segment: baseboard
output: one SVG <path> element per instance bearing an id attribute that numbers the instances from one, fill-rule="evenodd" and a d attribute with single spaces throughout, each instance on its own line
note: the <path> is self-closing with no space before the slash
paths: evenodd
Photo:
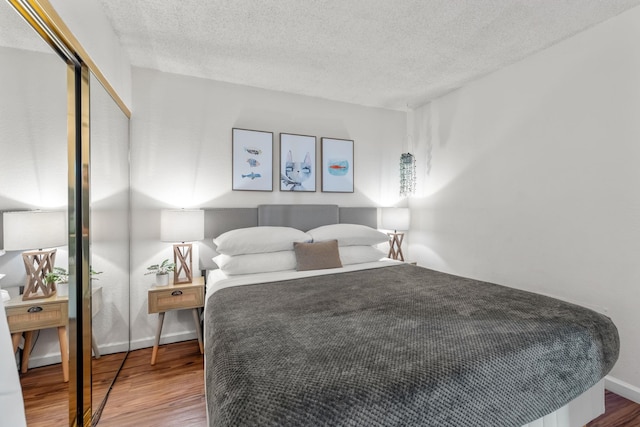
<path id="1" fill-rule="evenodd" d="M 60 363 L 61 360 L 60 351 L 50 353 L 36 356 L 31 356 L 29 359 L 29 368 L 35 368 Z M 99 345 L 99 351 L 101 355 L 113 354 L 114 353 L 126 352 L 129 347 L 128 343 L 124 342 L 122 343 L 116 343 L 105 345 Z"/>
<path id="2" fill-rule="evenodd" d="M 625 398 L 633 401 L 640 404 L 640 388 L 627 383 L 616 378 L 611 376 L 605 376 L 605 388 L 614 393 Z"/>
<path id="3" fill-rule="evenodd" d="M 34 368 L 51 365 L 55 364 L 59 364 L 61 361 L 60 351 L 56 353 L 53 353 L 40 356 L 30 356 L 28 364 L 29 368 Z"/>
<path id="4" fill-rule="evenodd" d="M 151 336 L 133 341 L 129 344 L 125 342 L 98 346 L 101 355 L 105 355 L 114 353 L 125 352 L 129 349 L 134 350 L 151 347 L 154 345 L 155 337 Z M 57 351 L 42 355 L 32 356 L 29 359 L 29 368 L 35 368 L 55 364 L 59 364 L 61 360 L 60 353 L 61 352 Z M 160 345 L 190 340 L 197 339 L 195 331 L 189 332 L 182 332 L 171 334 L 163 334 L 160 341 Z"/>
<path id="5" fill-rule="evenodd" d="M 191 331 L 189 332 L 180 332 L 172 334 L 165 334 L 163 333 L 160 341 L 160 345 L 190 340 L 197 339 L 196 331 Z M 130 349 L 134 350 L 151 347 L 155 344 L 155 337 L 147 337 L 139 339 L 132 340 Z"/>
<path id="6" fill-rule="evenodd" d="M 129 348 L 128 342 L 124 342 L 120 343 L 114 343 L 106 345 L 99 345 L 98 343 L 98 348 L 101 355 L 106 355 L 115 353 L 126 352 Z"/>

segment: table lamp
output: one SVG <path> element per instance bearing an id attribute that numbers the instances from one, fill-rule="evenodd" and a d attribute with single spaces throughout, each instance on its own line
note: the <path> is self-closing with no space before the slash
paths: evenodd
<path id="1" fill-rule="evenodd" d="M 16 212 L 3 212 L 3 219 L 4 251 L 11 251 L 25 250 L 22 255 L 27 275 L 26 283 L 22 297 L 23 300 L 27 300 L 51 297 L 56 294 L 56 283 L 47 283 L 45 277 L 54 269 L 56 251 L 55 247 L 67 244 L 66 221 L 66 211 L 18 211 Z"/>
<path id="2" fill-rule="evenodd" d="M 404 233 L 398 233 L 398 230 L 408 230 L 410 223 L 410 212 L 408 208 L 382 208 L 381 217 L 381 225 L 383 229 L 394 230 L 394 233 L 387 233 L 390 238 L 389 243 L 390 247 L 388 255 L 388 258 L 404 261 L 403 253 L 401 248 L 404 236 Z"/>
<path id="3" fill-rule="evenodd" d="M 174 284 L 181 284 L 192 283 L 192 244 L 187 242 L 196 241 L 204 239 L 204 211 L 199 209 L 177 209 L 173 210 L 161 210 L 161 241 L 166 242 L 181 242 L 173 244 L 174 250 L 174 261 L 175 265 L 174 274 Z"/>

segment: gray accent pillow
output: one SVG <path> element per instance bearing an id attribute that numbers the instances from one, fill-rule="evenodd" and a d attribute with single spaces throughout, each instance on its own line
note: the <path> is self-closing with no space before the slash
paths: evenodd
<path id="1" fill-rule="evenodd" d="M 342 265 L 339 254 L 338 243 L 337 239 L 328 241 L 313 243 L 302 243 L 294 242 L 294 249 L 296 257 L 297 265 L 296 269 L 299 271 L 314 270 L 334 268 L 340 268 Z"/>

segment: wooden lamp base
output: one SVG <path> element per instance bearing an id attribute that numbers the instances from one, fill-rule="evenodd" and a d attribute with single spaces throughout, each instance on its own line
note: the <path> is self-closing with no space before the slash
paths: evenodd
<path id="1" fill-rule="evenodd" d="M 55 261 L 56 249 L 51 250 L 29 251 L 22 254 L 27 276 L 27 280 L 22 298 L 23 301 L 27 300 L 47 298 L 56 294 L 56 283 L 46 283 L 45 276 L 53 271 Z"/>
<path id="2" fill-rule="evenodd" d="M 389 243 L 390 247 L 388 255 L 388 258 L 404 261 L 403 253 L 401 248 L 404 236 L 404 233 L 387 233 L 390 238 Z"/>
<path id="3" fill-rule="evenodd" d="M 182 244 L 174 244 L 174 261 L 175 265 L 174 274 L 174 284 L 185 284 L 192 283 L 192 244 L 180 243 Z"/>

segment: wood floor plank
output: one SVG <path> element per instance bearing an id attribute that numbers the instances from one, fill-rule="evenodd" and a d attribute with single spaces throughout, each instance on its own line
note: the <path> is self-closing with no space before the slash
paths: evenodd
<path id="1" fill-rule="evenodd" d="M 587 427 L 640 427 L 640 404 L 638 404 L 606 390 L 605 395 L 605 413 L 591 422 L 587 424 Z"/>
<path id="2" fill-rule="evenodd" d="M 20 374 L 20 378 L 25 406 L 27 425 L 32 427 L 68 426 L 68 412 L 69 392 L 68 383 L 64 383 L 60 363 L 47 366 L 29 369 L 26 373 Z M 94 410 L 104 397 L 124 357 L 124 353 L 118 353 L 103 356 L 99 359 L 92 359 L 92 406 Z"/>
<path id="3" fill-rule="evenodd" d="M 193 427 L 206 427 L 206 411 L 204 389 L 203 357 L 200 353 L 196 340 L 160 346 L 156 366 L 150 366 L 151 348 L 133 351 L 129 355 L 107 402 L 97 427 L 157 426 L 162 427 L 186 426 Z M 67 385 L 62 383 L 59 365 L 30 370 L 21 377 L 29 427 L 66 426 L 66 421 L 68 390 Z M 606 413 L 586 425 L 590 427 L 640 427 L 640 405 L 607 391 L 605 396 Z M 94 375 L 102 369 L 96 362 L 109 362 L 106 355 L 94 362 Z M 40 407 L 33 407 L 37 403 L 48 402 Z M 41 370 L 42 374 L 34 375 L 36 370 Z"/>
<path id="4" fill-rule="evenodd" d="M 152 425 L 160 427 L 165 426 L 206 426 L 206 410 L 204 392 L 204 357 L 200 354 L 198 344 L 196 340 L 160 346 L 156 365 L 150 366 L 151 348 L 131 352 L 110 395 L 99 422 L 99 427 L 113 427 Z"/>

